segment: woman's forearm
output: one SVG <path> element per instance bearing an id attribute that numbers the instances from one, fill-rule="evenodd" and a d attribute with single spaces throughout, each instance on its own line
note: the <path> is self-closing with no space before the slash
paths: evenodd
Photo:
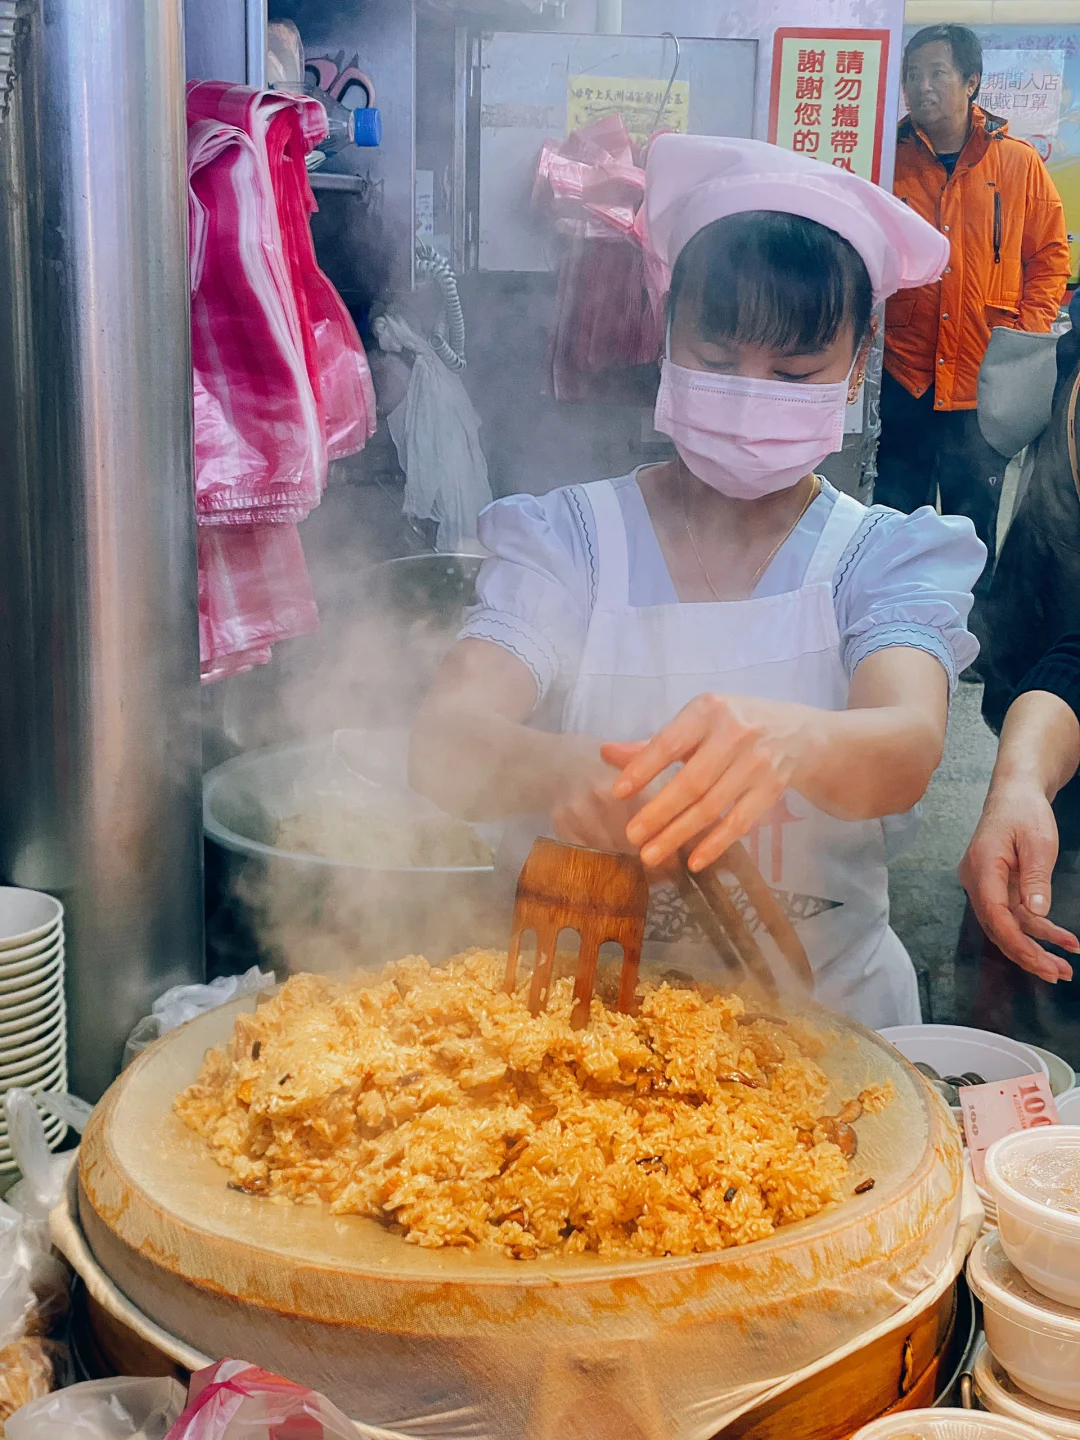
<path id="1" fill-rule="evenodd" d="M 921 800 L 943 755 L 940 728 L 922 707 L 884 706 L 835 712 L 809 711 L 805 723 L 805 738 L 792 780 L 792 787 L 823 812 L 843 820 L 863 820 L 906 812 Z"/>
<path id="2" fill-rule="evenodd" d="M 493 713 L 453 706 L 434 706 L 422 711 L 414 725 L 410 747 L 409 776 L 411 786 L 447 811 L 470 821 L 496 821 L 520 814 L 547 813 L 563 803 L 576 787 L 583 787 L 602 770 L 598 741 L 536 730 Z"/>
<path id="3" fill-rule="evenodd" d="M 1015 700 L 1007 713 L 1001 734 L 998 755 L 991 784 L 992 789 L 1018 782 L 1034 787 L 1052 801 L 1060 789 L 1072 779 L 1080 766 L 1080 723 L 1070 705 L 1051 692 L 1035 690 L 1023 694 Z"/>

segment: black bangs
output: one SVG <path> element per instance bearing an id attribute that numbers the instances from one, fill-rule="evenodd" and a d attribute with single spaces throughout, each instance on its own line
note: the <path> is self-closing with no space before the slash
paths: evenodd
<path id="1" fill-rule="evenodd" d="M 705 227 L 683 248 L 674 268 L 669 300 L 671 317 L 679 305 L 691 307 L 695 329 L 705 340 L 757 345 L 785 353 L 816 353 L 828 348 L 850 323 L 858 349 L 869 333 L 873 305 L 872 288 L 866 266 L 854 248 L 837 233 L 810 219 L 779 212 L 753 211 L 726 217 Z"/>

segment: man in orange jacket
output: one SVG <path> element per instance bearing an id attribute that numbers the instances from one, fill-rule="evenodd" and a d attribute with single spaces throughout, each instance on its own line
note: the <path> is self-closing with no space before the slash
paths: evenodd
<path id="1" fill-rule="evenodd" d="M 978 373 L 995 325 L 1047 333 L 1056 320 L 1070 274 L 1070 254 L 1062 202 L 1038 153 L 1025 141 L 1009 136 L 1007 124 L 976 105 L 984 61 L 978 36 L 964 26 L 945 24 L 925 28 L 911 39 L 904 54 L 903 83 L 909 114 L 899 126 L 894 192 L 951 239 L 951 260 L 940 282 L 893 296 L 886 310 L 885 363 L 881 403 L 882 432 L 875 501 L 908 512 L 941 499 L 942 512 L 970 516 L 990 555 L 975 597 L 988 585 L 993 566 L 997 514 L 1006 461 L 982 439 L 976 415 Z"/>

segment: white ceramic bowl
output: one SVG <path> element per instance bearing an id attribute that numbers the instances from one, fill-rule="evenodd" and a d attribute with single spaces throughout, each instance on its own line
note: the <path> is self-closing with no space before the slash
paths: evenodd
<path id="1" fill-rule="evenodd" d="M 16 962 L 8 966 L 0 963 L 0 982 L 14 982 L 55 962 L 64 952 L 64 944 L 62 939 L 57 939 L 50 947 L 36 955 Z"/>
<path id="2" fill-rule="evenodd" d="M 62 950 L 59 955 L 40 971 L 16 977 L 9 981 L 0 981 L 0 1009 L 9 1004 L 17 1004 L 41 994 L 50 985 L 63 982 L 64 954 Z"/>
<path id="3" fill-rule="evenodd" d="M 1058 1440 L 1080 1440 L 1080 1414 L 1045 1404 L 1028 1395 L 1014 1384 L 987 1344 L 982 1342 L 971 1368 L 976 1395 L 985 1410 L 1029 1424 Z"/>
<path id="4" fill-rule="evenodd" d="M 0 1052 L 0 1086 L 8 1088 L 21 1082 L 19 1077 L 47 1065 L 54 1064 L 63 1059 L 66 1048 L 66 1025 L 57 1033 L 43 1037 L 24 1046 L 18 1047 L 18 1053 L 10 1051 L 11 1059 Z"/>
<path id="5" fill-rule="evenodd" d="M 57 1008 L 64 998 L 63 984 L 58 984 L 46 990 L 42 996 L 11 1008 L 0 1005 L 0 1044 L 4 1037 L 20 1034 L 25 1027 L 35 1024 Z"/>
<path id="6" fill-rule="evenodd" d="M 68 1072 L 65 1058 L 62 1053 L 58 1060 L 22 1077 L 0 1081 L 0 1105 L 4 1095 L 9 1089 L 20 1088 L 35 1093 L 43 1091 L 66 1092 L 68 1087 Z"/>
<path id="7" fill-rule="evenodd" d="M 66 1093 L 68 1080 L 66 1059 L 43 1075 L 28 1080 L 17 1082 L 18 1087 L 35 1094 L 45 1092 Z M 3 1097 L 7 1090 L 16 1088 L 16 1082 L 6 1082 L 0 1085 L 0 1109 L 2 1109 Z"/>
<path id="8" fill-rule="evenodd" d="M 956 1440 L 1048 1440 L 1044 1433 L 1012 1418 L 972 1410 L 937 1408 L 902 1411 L 873 1422 L 857 1432 L 853 1440 L 905 1440 Z"/>
<path id="9" fill-rule="evenodd" d="M 58 925 L 43 937 L 29 945 L 0 950 L 0 977 L 13 973 L 13 968 L 18 962 L 35 958 L 55 949 L 63 940 L 63 928 Z"/>
<path id="10" fill-rule="evenodd" d="M 878 1032 L 912 1063 L 920 1062 L 932 1066 L 941 1077 L 972 1072 L 979 1074 L 988 1083 L 1041 1072 L 1049 1077 L 1049 1066 L 1033 1048 L 1005 1036 L 967 1027 L 941 1024 L 892 1027 Z"/>
<path id="11" fill-rule="evenodd" d="M 14 1066 L 24 1064 L 29 1060 L 43 1058 L 46 1053 L 59 1048 L 65 1039 L 66 1016 L 62 1012 L 58 1012 L 51 1026 L 50 1032 L 36 1037 L 7 1037 L 7 1041 L 0 1041 L 0 1078 Z M 14 1039 L 16 1043 L 9 1043 Z"/>
<path id="12" fill-rule="evenodd" d="M 1076 1087 L 1055 1098 L 1060 1122 L 1067 1125 L 1075 1126 L 1080 1125 L 1080 1087 Z"/>
<path id="13" fill-rule="evenodd" d="M 0 887 L 0 951 L 26 946 L 45 936 L 63 920 L 63 906 L 51 896 L 41 892 L 11 887 Z"/>
<path id="14" fill-rule="evenodd" d="M 66 1024 L 66 1008 L 62 992 L 59 996 L 52 998 L 47 1006 L 41 1011 L 22 1017 L 7 1027 L 0 1025 L 0 1048 L 9 1043 L 27 1044 L 45 1034 L 48 1029 L 56 1029 Z"/>
<path id="15" fill-rule="evenodd" d="M 1060 1305 L 1036 1291 L 1008 1261 L 998 1233 L 991 1232 L 978 1239 L 968 1262 L 968 1283 L 983 1305 L 985 1337 L 994 1355 L 1017 1387 L 1045 1403 L 1080 1413 L 1080 1310 Z"/>
<path id="16" fill-rule="evenodd" d="M 1046 1125 L 1003 1137 L 990 1147 L 985 1156 L 985 1185 L 997 1206 L 997 1222 L 1005 1255 L 1035 1289 L 1062 1305 L 1080 1308 L 1080 1214 L 1054 1209 L 1018 1191 L 1006 1178 L 1011 1167 L 1049 1151 L 1064 1148 L 1074 1152 L 1080 1165 L 1080 1126 Z M 1080 1349 L 1077 1353 L 1077 1394 L 1080 1401 Z"/>
<path id="17" fill-rule="evenodd" d="M 11 1034 L 21 1024 L 38 1016 L 57 1006 L 64 997 L 63 976 L 61 975 L 44 987 L 42 993 L 18 1004 L 9 1006 L 2 1003 L 4 997 L 0 997 L 0 1034 Z"/>

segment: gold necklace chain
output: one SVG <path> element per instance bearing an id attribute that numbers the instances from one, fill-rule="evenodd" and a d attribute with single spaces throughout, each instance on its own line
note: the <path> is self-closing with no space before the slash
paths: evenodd
<path id="1" fill-rule="evenodd" d="M 744 598 L 751 597 L 759 581 L 780 550 L 792 534 L 820 493 L 821 483 L 818 476 L 814 475 L 809 495 L 790 526 L 752 576 Z M 718 602 L 723 603 L 706 567 L 691 527 L 686 492 L 684 466 L 680 458 L 678 469 L 680 494 L 686 531 L 701 573 L 714 599 Z"/>

